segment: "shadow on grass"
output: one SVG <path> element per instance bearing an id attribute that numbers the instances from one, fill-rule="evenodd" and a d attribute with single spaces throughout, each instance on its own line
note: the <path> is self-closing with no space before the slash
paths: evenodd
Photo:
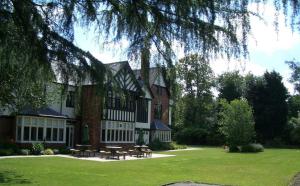
<path id="1" fill-rule="evenodd" d="M 29 180 L 25 178 L 21 175 L 14 173 L 16 172 L 10 171 L 2 171 L 4 172 L 0 172 L 0 184 L 5 184 L 3 183 L 8 184 L 30 184 L 33 183 Z"/>

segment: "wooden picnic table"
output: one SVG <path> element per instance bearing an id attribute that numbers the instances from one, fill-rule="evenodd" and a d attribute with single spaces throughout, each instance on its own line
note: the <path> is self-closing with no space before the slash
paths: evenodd
<path id="1" fill-rule="evenodd" d="M 144 150 L 142 150 L 149 147 L 145 145 L 135 145 L 134 147 L 136 150 L 136 156 L 139 157 L 139 156 L 142 157 L 143 156 L 144 158 Z"/>
<path id="2" fill-rule="evenodd" d="M 76 144 L 76 146 L 80 151 L 80 155 L 82 152 L 83 157 L 84 155 L 85 150 L 89 149 L 91 146 L 92 145 L 80 144 Z"/>
<path id="3" fill-rule="evenodd" d="M 116 155 L 117 153 L 115 152 L 123 147 L 117 146 L 106 146 L 106 150 L 107 149 L 111 151 L 111 156 L 114 158 Z"/>

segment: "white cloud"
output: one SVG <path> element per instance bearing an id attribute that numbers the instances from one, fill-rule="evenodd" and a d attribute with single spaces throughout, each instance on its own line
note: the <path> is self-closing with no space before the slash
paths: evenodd
<path id="1" fill-rule="evenodd" d="M 265 68 L 257 64 L 253 63 L 249 61 L 245 61 L 233 60 L 229 61 L 221 59 L 218 59 L 211 62 L 210 63 L 211 66 L 213 70 L 216 75 L 219 75 L 225 72 L 234 71 L 238 71 L 243 75 L 247 75 L 245 74 L 251 73 L 258 76 L 262 75 L 266 70 Z"/>
<path id="2" fill-rule="evenodd" d="M 252 16 L 250 20 L 251 21 L 252 35 L 254 36 L 249 38 L 249 47 L 250 51 L 259 51 L 263 52 L 268 55 L 272 55 L 275 52 L 282 50 L 286 50 L 290 49 L 296 45 L 300 43 L 300 37 L 299 33 L 293 33 L 289 26 L 285 24 L 285 17 L 283 13 L 279 13 L 278 18 L 278 28 L 279 32 L 277 33 L 275 30 L 274 21 L 276 11 L 273 4 L 267 4 L 260 8 L 259 10 L 263 11 L 262 15 L 265 21 L 263 21 L 256 17 Z M 253 3 L 249 8 L 251 10 L 256 11 L 257 6 Z"/>

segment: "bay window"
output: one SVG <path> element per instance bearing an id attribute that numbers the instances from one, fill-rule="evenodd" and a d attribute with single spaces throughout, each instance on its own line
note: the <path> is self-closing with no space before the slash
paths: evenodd
<path id="1" fill-rule="evenodd" d="M 106 143 L 134 143 L 133 132 L 134 134 L 135 125 L 134 123 L 128 122 L 108 121 L 102 121 L 102 125 L 101 130 L 102 130 L 100 140 L 101 138 L 101 142 Z"/>
<path id="2" fill-rule="evenodd" d="M 21 143 L 25 142 L 27 143 L 38 142 L 42 142 L 44 141 L 50 143 L 64 143 L 65 139 L 65 131 L 66 123 L 65 119 L 61 118 L 36 117 L 32 116 L 17 116 L 16 138 L 17 142 L 21 142 Z"/>

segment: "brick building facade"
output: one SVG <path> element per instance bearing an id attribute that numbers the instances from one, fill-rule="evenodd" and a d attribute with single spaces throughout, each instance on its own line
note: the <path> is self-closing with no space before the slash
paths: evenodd
<path id="1" fill-rule="evenodd" d="M 10 114 L 0 114 L 0 136 L 2 141 L 7 141 L 16 143 L 22 146 L 38 142 L 45 143 L 51 146 L 61 146 L 74 147 L 78 144 L 83 144 L 83 134 L 84 128 L 88 127 L 88 143 L 95 148 L 108 145 L 133 146 L 141 134 L 145 144 L 155 139 L 165 142 L 171 141 L 171 130 L 168 125 L 172 122 L 169 120 L 170 110 L 170 95 L 164 78 L 161 72 L 158 68 L 150 69 L 150 80 L 149 84 L 145 84 L 139 76 L 139 71 L 133 71 L 126 60 L 121 62 L 106 64 L 107 70 L 111 70 L 112 78 L 107 80 L 106 85 L 106 92 L 101 96 L 96 93 L 96 86 L 91 84 L 86 84 L 81 87 L 81 96 L 79 99 L 75 96 L 77 89 L 75 86 L 69 86 L 65 92 L 59 92 L 61 90 L 60 86 L 65 86 L 58 83 L 49 86 L 52 91 L 57 90 L 60 95 L 55 101 L 44 108 L 35 110 L 31 109 L 26 109 L 20 112 L 16 116 L 5 119 L 4 115 Z M 117 90 L 114 89 L 112 85 L 116 86 Z M 79 105 L 78 109 L 75 105 Z"/>

